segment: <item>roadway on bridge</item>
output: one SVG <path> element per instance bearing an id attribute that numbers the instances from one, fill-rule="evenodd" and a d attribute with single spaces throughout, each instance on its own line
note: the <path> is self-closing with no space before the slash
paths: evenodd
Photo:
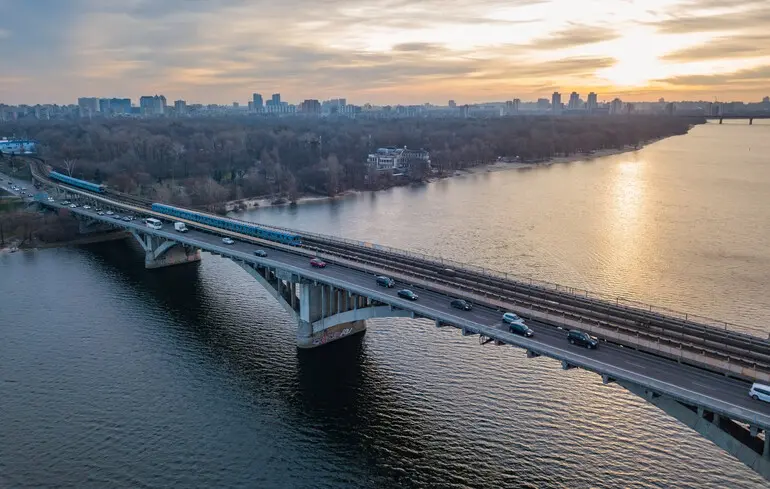
<path id="1" fill-rule="evenodd" d="M 215 235 L 192 228 L 183 235 L 172 230 L 172 221 L 165 221 L 163 230 L 157 231 L 149 230 L 141 221 L 125 222 L 106 216 L 97 216 L 95 209 L 87 210 L 79 207 L 71 211 L 122 227 L 148 232 L 173 240 L 182 238 L 203 249 L 220 253 L 242 260 L 276 267 L 289 266 L 306 269 L 309 276 L 318 275 L 344 281 L 365 290 L 387 295 L 393 306 L 409 310 L 412 303 L 397 296 L 397 289 L 408 287 L 420 295 L 417 303 L 443 315 L 467 320 L 499 330 L 501 338 L 512 337 L 501 320 L 502 312 L 491 308 L 476 305 L 472 311 L 463 311 L 453 308 L 449 304 L 452 298 L 446 294 L 414 287 L 407 283 L 397 281 L 395 288 L 387 289 L 377 285 L 373 274 L 328 261 L 325 269 L 312 268 L 307 256 L 252 243 L 235 240 L 233 245 L 222 244 L 222 236 L 229 234 Z M 752 400 L 748 395 L 750 384 L 742 381 L 628 348 L 602 342 L 598 350 L 590 350 L 570 345 L 567 341 L 565 331 L 550 325 L 532 321 L 526 321 L 536 333 L 532 339 L 534 344 L 560 349 L 657 380 L 762 416 L 770 416 L 770 404 Z M 263 249 L 269 253 L 267 258 L 256 257 L 253 252 L 258 249 Z"/>

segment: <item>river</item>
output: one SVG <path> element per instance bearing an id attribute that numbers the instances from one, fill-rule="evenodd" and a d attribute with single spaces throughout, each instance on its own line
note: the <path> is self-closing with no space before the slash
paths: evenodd
<path id="1" fill-rule="evenodd" d="M 294 345 L 294 325 L 269 294 L 232 262 L 205 254 L 201 264 L 147 271 L 135 246 L 120 242 L 0 255 L 0 487 L 170 487 L 349 488 L 415 487 L 534 488 L 760 488 L 767 483 L 725 452 L 636 397 L 583 371 L 564 371 L 551 359 L 527 359 L 521 350 L 486 345 L 423 321 L 392 319 L 371 321 L 365 336 L 299 355 Z M 770 163 L 770 125 L 742 122 L 697 126 L 687 135 L 666 139 L 635 152 L 588 161 L 519 170 L 472 175 L 294 208 L 264 208 L 240 216 L 246 219 L 382 243 L 725 320 L 764 336 L 770 319 Z"/>

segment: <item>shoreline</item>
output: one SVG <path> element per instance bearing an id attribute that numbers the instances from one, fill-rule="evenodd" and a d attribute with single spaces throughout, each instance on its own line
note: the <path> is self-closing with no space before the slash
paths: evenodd
<path id="1" fill-rule="evenodd" d="M 535 162 L 505 162 L 499 161 L 458 170 L 456 170 L 454 174 L 450 175 L 436 177 L 428 181 L 434 181 L 446 178 L 483 173 L 551 166 L 555 164 L 569 163 L 577 161 L 589 161 L 599 158 L 613 156 L 640 150 L 648 145 L 656 142 L 671 136 L 653 139 L 642 143 L 637 147 L 627 146 L 621 149 L 616 148 L 597 150 L 589 154 L 575 154 L 568 156 L 555 156 L 543 161 Z"/>
<path id="2" fill-rule="evenodd" d="M 113 231 L 108 233 L 92 236 L 85 236 L 62 241 L 47 243 L 39 242 L 32 246 L 19 246 L 15 244 L 0 248 L 0 254 L 7 254 L 25 251 L 34 251 L 44 249 L 58 248 L 83 245 L 124 239 L 129 237 L 130 233 L 126 231 Z"/>
<path id="3" fill-rule="evenodd" d="M 675 135 L 652 139 L 641 143 L 638 147 L 628 146 L 620 149 L 616 148 L 596 150 L 588 154 L 575 154 L 567 156 L 554 156 L 542 161 L 534 162 L 508 162 L 498 161 L 457 170 L 450 174 L 428 177 L 424 183 L 430 183 L 445 179 L 485 173 L 545 167 L 557 164 L 570 163 L 577 161 L 588 161 L 604 157 L 613 156 L 640 150 L 649 145 Z M 347 190 L 333 197 L 312 195 L 301 196 L 293 203 L 287 201 L 282 203 L 274 203 L 277 199 L 269 198 L 259 198 L 243 199 L 224 203 L 226 212 L 242 212 L 254 209 L 307 204 L 337 200 L 367 192 L 375 192 L 386 189 L 376 190 Z M 407 185 L 396 185 L 393 187 L 399 187 Z M 245 209 L 237 209 L 242 205 Z"/>

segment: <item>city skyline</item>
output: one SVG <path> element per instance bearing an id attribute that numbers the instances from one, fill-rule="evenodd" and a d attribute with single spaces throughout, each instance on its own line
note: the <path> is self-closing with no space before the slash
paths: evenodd
<path id="1" fill-rule="evenodd" d="M 69 2 L 0 0 L 0 7 L 29 22 L 7 23 L 0 29 L 0 48 L 6 67 L 0 78 L 0 101 L 9 104 L 70 103 L 84 96 L 137 98 L 148 93 L 172 93 L 174 98 L 222 104 L 245 103 L 252 92 L 280 91 L 286 100 L 326 99 L 344 96 L 358 104 L 445 104 L 450 99 L 468 104 L 519 99 L 530 101 L 554 92 L 599 93 L 604 100 L 652 101 L 662 97 L 675 100 L 762 100 L 770 83 L 770 7 L 765 2 L 750 0 L 655 0 L 641 4 L 610 0 L 578 5 L 567 0 L 511 1 L 484 0 L 470 7 L 460 2 L 371 0 L 354 4 L 333 0 L 320 5 L 301 0 L 272 5 L 250 0 L 162 1 L 130 0 L 119 6 L 91 0 Z"/>

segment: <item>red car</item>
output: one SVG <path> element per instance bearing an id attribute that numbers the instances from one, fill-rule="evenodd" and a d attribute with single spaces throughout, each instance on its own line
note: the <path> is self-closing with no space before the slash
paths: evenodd
<path id="1" fill-rule="evenodd" d="M 310 260 L 310 263 L 312 267 L 321 268 L 325 268 L 327 264 L 322 260 L 318 258 L 314 258 Z"/>

